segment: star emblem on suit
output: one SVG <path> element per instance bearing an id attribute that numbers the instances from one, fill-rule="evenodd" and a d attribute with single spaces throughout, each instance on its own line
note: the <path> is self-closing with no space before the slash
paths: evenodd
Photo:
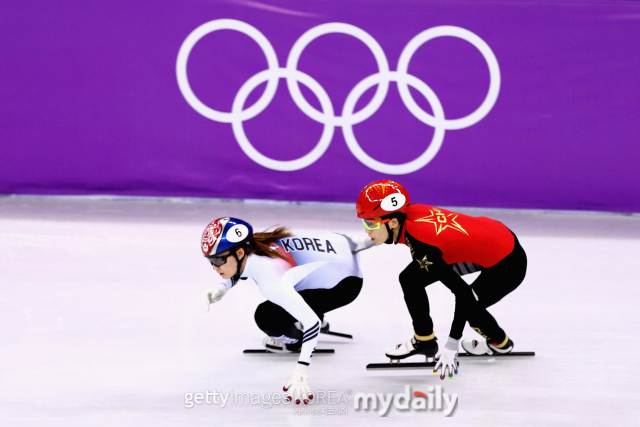
<path id="1" fill-rule="evenodd" d="M 421 269 L 425 269 L 428 273 L 428 266 L 433 264 L 433 263 L 428 261 L 427 258 L 426 254 L 421 260 L 416 260 L 420 266 Z"/>
<path id="2" fill-rule="evenodd" d="M 436 207 L 432 209 L 430 215 L 415 220 L 415 222 L 425 222 L 434 224 L 436 236 L 445 230 L 449 228 L 455 230 L 464 234 L 469 235 L 465 229 L 461 225 L 457 223 L 456 219 L 457 219 L 459 214 L 452 213 L 446 214 Z"/>

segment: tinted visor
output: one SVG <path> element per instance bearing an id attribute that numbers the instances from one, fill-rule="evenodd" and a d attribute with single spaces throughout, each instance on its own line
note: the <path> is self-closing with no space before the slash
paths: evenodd
<path id="1" fill-rule="evenodd" d="M 228 255 L 212 257 L 207 257 L 207 258 L 211 264 L 212 265 L 218 267 L 222 266 L 223 265 L 227 262 L 227 258 L 232 254 L 226 254 Z"/>
<path id="2" fill-rule="evenodd" d="M 390 219 L 378 220 L 367 220 L 363 219 L 363 223 L 365 227 L 369 230 L 376 230 L 380 228 L 382 223 L 386 223 L 390 221 Z"/>

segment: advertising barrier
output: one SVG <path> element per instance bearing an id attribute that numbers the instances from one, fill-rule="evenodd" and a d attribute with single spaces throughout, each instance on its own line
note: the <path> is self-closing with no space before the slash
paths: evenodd
<path id="1" fill-rule="evenodd" d="M 640 3 L 620 1 L 334 1 L 95 1 L 63 0 L 51 3 L 30 0 L 5 4 L 0 19 L 0 194 L 97 194 L 353 202 L 364 185 L 379 179 L 396 179 L 409 190 L 414 201 L 433 205 L 640 212 Z"/>

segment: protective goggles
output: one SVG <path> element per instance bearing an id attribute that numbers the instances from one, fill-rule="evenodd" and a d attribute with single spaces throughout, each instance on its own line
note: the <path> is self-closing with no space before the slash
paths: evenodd
<path id="1" fill-rule="evenodd" d="M 373 220 L 369 220 L 363 219 L 363 223 L 366 229 L 371 230 L 376 230 L 380 228 L 382 223 L 383 224 L 388 222 L 392 219 Z"/>
<path id="2" fill-rule="evenodd" d="M 227 258 L 232 255 L 231 254 L 231 253 L 221 256 L 211 257 L 207 257 L 207 258 L 211 264 L 212 265 L 218 267 L 222 266 L 223 265 L 227 262 Z"/>

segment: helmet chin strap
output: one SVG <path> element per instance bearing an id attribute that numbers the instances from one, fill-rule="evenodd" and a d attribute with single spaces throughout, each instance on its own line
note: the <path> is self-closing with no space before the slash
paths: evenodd
<path id="1" fill-rule="evenodd" d="M 389 223 L 388 222 L 384 224 L 388 233 L 388 238 L 385 242 L 385 244 L 390 244 L 395 243 L 393 237 L 393 230 L 389 227 Z"/>
<path id="2" fill-rule="evenodd" d="M 237 255 L 237 251 L 235 250 L 234 249 L 233 254 L 233 255 L 237 262 L 237 270 L 235 275 L 231 277 L 232 282 L 232 286 L 233 286 L 239 281 L 241 273 L 242 263 L 246 257 L 247 256 L 246 249 L 242 258 L 243 259 L 239 259 Z"/>
<path id="3" fill-rule="evenodd" d="M 394 239 L 394 235 L 393 231 L 390 227 L 388 222 L 384 224 L 387 230 L 389 238 L 385 241 L 385 244 L 396 244 L 397 242 L 397 238 L 395 241 Z M 401 218 L 397 218 L 399 223 L 398 235 L 398 240 L 403 228 L 404 222 Z"/>

